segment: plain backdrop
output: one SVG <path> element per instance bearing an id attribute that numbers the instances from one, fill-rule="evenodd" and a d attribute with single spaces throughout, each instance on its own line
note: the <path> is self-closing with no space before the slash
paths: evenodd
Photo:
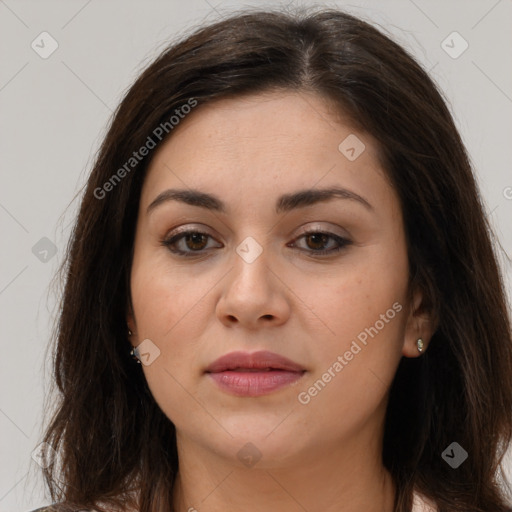
<path id="1" fill-rule="evenodd" d="M 52 376 L 46 350 L 55 316 L 58 291 L 52 291 L 51 282 L 63 257 L 79 200 L 75 198 L 84 185 L 111 114 L 135 77 L 168 43 L 195 28 L 245 6 L 284 6 L 293 2 L 246 2 L 211 0 L 132 1 L 84 0 L 42 1 L 0 0 L 0 153 L 1 157 L 0 206 L 1 243 L 0 292 L 1 335 L 0 380 L 0 511 L 23 512 L 47 504 L 39 467 L 31 455 L 41 439 L 44 398 Z M 424 0 L 364 1 L 317 3 L 343 9 L 378 25 L 406 48 L 420 61 L 444 92 L 471 157 L 489 215 L 501 245 L 500 254 L 509 296 L 512 282 L 510 258 L 512 254 L 512 128 L 512 0 Z"/>

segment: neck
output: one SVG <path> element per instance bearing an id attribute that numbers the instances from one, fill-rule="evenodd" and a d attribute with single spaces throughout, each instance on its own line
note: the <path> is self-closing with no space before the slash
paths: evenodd
<path id="1" fill-rule="evenodd" d="M 392 512 L 394 508 L 395 487 L 390 474 L 383 466 L 381 460 L 382 441 L 379 435 L 366 436 L 360 432 L 352 438 L 334 443 L 327 441 L 309 450 L 305 449 L 283 462 L 272 461 L 264 463 L 264 458 L 251 468 L 243 467 L 238 460 L 230 460 L 220 456 L 182 436 L 177 436 L 180 468 L 175 484 L 174 501 L 174 511 L 179 512 L 241 510 L 248 512 L 267 510 L 278 510 L 282 512 L 299 512 L 319 510 L 326 512 Z"/>

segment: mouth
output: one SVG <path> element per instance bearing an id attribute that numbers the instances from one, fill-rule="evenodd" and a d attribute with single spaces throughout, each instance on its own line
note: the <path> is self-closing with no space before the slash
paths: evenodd
<path id="1" fill-rule="evenodd" d="M 229 371 L 248 372 L 255 372 L 274 371 L 278 371 L 276 370 L 283 371 L 277 368 L 271 368 L 265 367 L 267 368 L 256 369 L 258 368 L 243 368 L 227 369 L 224 371 Z"/>
<path id="2" fill-rule="evenodd" d="M 254 353 L 233 352 L 219 358 L 204 371 L 217 385 L 223 391 L 236 396 L 256 397 L 268 394 L 295 383 L 303 376 L 306 371 L 302 366 L 289 359 L 274 353 L 266 351 L 262 351 Z"/>

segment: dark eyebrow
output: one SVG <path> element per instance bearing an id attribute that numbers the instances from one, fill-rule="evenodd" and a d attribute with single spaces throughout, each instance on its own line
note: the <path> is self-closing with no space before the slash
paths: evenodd
<path id="1" fill-rule="evenodd" d="M 279 197 L 276 203 L 276 214 L 283 213 L 299 208 L 304 207 L 320 202 L 324 202 L 336 198 L 352 200 L 357 201 L 369 210 L 374 210 L 369 202 L 359 195 L 347 189 L 336 187 L 323 189 L 308 189 L 302 190 L 289 194 L 285 194 Z M 179 201 L 194 206 L 200 207 L 222 213 L 227 213 L 226 205 L 216 195 L 205 193 L 195 189 L 168 189 L 159 194 L 151 203 L 147 209 L 147 215 L 158 206 L 165 202 L 172 201 Z"/>
<path id="2" fill-rule="evenodd" d="M 330 200 L 336 198 L 353 200 L 358 202 L 368 209 L 373 210 L 372 205 L 365 199 L 359 195 L 345 188 L 332 187 L 323 189 L 306 189 L 290 194 L 286 194 L 279 197 L 276 206 L 276 213 L 288 212 L 293 209 L 307 206 L 313 204 Z"/>

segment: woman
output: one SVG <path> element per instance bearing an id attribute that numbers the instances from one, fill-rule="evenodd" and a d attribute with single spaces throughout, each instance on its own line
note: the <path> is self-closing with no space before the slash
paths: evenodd
<path id="1" fill-rule="evenodd" d="M 504 291 L 487 223 L 466 153 L 449 111 L 431 79 L 403 49 L 365 22 L 334 9 L 308 13 L 253 12 L 238 15 L 201 29 L 168 49 L 142 73 L 117 110 L 90 177 L 69 248 L 67 278 L 55 351 L 55 376 L 62 399 L 45 435 L 48 468 L 44 470 L 55 510 L 199 511 L 236 510 L 407 512 L 420 510 L 489 512 L 511 510 L 499 466 L 512 435 L 512 344 Z"/>

